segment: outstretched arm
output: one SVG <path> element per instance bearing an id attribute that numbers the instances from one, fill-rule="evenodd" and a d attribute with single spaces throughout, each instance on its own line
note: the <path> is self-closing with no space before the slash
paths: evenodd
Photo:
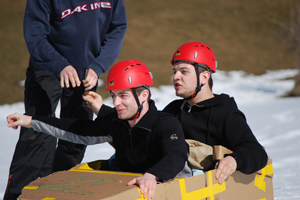
<path id="1" fill-rule="evenodd" d="M 135 185 L 139 186 L 140 190 L 143 195 L 144 198 L 152 199 L 153 198 L 157 183 L 157 179 L 159 179 L 154 175 L 149 173 L 145 173 L 142 177 L 135 178 L 129 182 L 128 182 L 127 186 Z M 148 193 L 148 198 L 147 196 Z"/>
<path id="2" fill-rule="evenodd" d="M 33 117 L 24 115 L 17 113 L 7 116 L 8 127 L 10 127 L 17 130 L 18 126 L 22 126 L 27 128 L 31 128 L 32 127 L 31 122 L 32 122 L 32 118 Z"/>

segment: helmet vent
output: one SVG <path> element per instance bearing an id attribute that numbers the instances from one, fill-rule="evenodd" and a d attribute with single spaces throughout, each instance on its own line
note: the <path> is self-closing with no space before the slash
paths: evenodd
<path id="1" fill-rule="evenodd" d="M 128 70 L 130 67 L 134 67 L 136 65 L 141 65 L 140 63 L 136 63 L 138 64 L 133 65 L 135 64 L 133 64 L 128 67 L 124 69 L 124 71 Z"/>
<path id="2" fill-rule="evenodd" d="M 206 47 L 203 45 L 196 45 L 193 47 Z"/>
<path id="3" fill-rule="evenodd" d="M 134 67 L 134 65 L 130 65 L 130 66 L 124 69 L 124 71 L 128 70 L 130 67 Z"/>

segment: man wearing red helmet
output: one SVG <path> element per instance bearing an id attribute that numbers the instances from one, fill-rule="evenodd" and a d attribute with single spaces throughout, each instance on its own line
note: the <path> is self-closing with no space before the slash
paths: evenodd
<path id="1" fill-rule="evenodd" d="M 174 88 L 177 96 L 181 97 L 184 99 L 174 101 L 165 107 L 163 111 L 170 113 L 178 118 L 184 130 L 185 138 L 195 140 L 206 144 L 210 146 L 221 145 L 231 150 L 233 153 L 226 154 L 225 157 L 216 164 L 217 171 L 216 178 L 220 184 L 236 170 L 240 171 L 247 174 L 253 173 L 261 169 L 266 165 L 268 158 L 266 153 L 253 134 L 246 121 L 244 114 L 238 108 L 234 99 L 226 94 L 217 95 L 212 92 L 213 81 L 212 80 L 212 74 L 216 72 L 217 62 L 214 53 L 210 47 L 203 43 L 197 42 L 190 42 L 184 44 L 177 49 L 173 56 L 171 62 L 174 74 L 173 79 Z"/>
<path id="2" fill-rule="evenodd" d="M 189 150 L 187 143 L 186 143 L 181 125 L 175 117 L 169 114 L 157 110 L 153 100 L 150 100 L 150 87 L 153 83 L 151 74 L 146 66 L 141 62 L 137 60 L 128 60 L 119 62 L 112 67 L 108 75 L 106 86 L 106 90 L 110 91 L 115 109 L 101 104 L 98 108 L 93 107 L 94 104 L 88 104 L 94 111 L 99 111 L 99 115 L 95 120 L 59 119 L 47 117 L 32 116 L 27 116 L 19 114 L 14 114 L 7 117 L 8 126 L 16 129 L 18 126 L 22 126 L 57 137 L 57 138 L 77 143 L 88 145 L 112 141 L 112 143 L 116 151 L 115 155 L 118 165 L 122 171 L 130 172 L 143 173 L 142 177 L 136 178 L 129 182 L 128 185 L 138 185 L 144 197 L 153 198 L 154 193 L 157 181 L 165 182 L 174 178 L 186 167 Z M 94 93 L 84 95 L 84 99 L 93 98 Z M 188 173 L 182 176 L 191 176 L 191 169 Z"/>

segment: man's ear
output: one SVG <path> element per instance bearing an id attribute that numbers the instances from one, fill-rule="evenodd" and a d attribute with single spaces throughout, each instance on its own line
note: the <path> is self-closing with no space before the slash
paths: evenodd
<path id="1" fill-rule="evenodd" d="M 205 72 L 200 73 L 200 84 L 206 85 L 204 84 L 208 83 L 209 79 L 211 75 L 208 71 L 203 71 Z"/>
<path id="2" fill-rule="evenodd" d="M 141 94 L 142 96 L 143 100 L 147 100 L 149 95 L 149 90 L 145 89 L 146 90 L 143 90 Z"/>

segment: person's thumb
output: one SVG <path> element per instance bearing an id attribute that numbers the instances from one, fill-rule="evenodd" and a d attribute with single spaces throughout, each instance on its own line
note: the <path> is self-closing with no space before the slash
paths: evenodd
<path id="1" fill-rule="evenodd" d="M 128 182 L 127 185 L 130 186 L 135 185 L 137 183 L 137 179 L 135 177 L 134 179 Z"/>

